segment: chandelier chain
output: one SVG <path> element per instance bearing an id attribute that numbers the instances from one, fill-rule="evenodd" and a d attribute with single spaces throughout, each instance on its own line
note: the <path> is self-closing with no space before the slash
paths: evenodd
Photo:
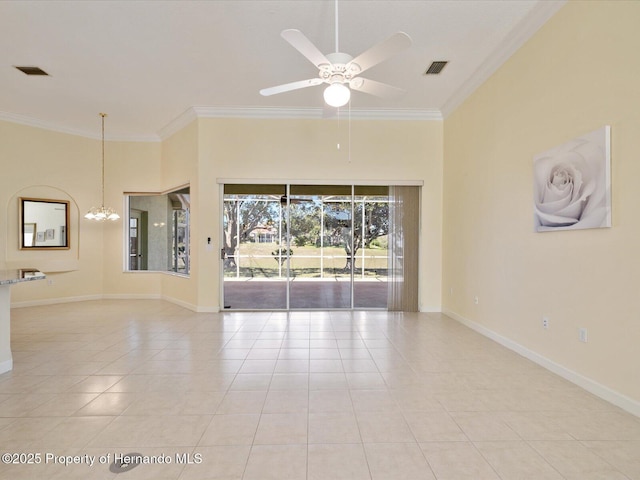
<path id="1" fill-rule="evenodd" d="M 100 113 L 102 124 L 102 132 L 101 136 L 102 140 L 102 184 L 101 182 L 102 188 L 102 206 L 106 205 L 105 204 L 105 186 L 104 188 L 105 179 L 105 131 L 104 129 L 106 113 Z"/>
<path id="2" fill-rule="evenodd" d="M 107 220 L 115 221 L 119 219 L 120 217 L 114 209 L 109 207 L 105 207 L 105 121 L 106 113 L 100 113 L 101 119 L 101 143 L 102 155 L 101 162 L 102 160 L 101 169 L 101 196 L 102 201 L 100 207 L 92 207 L 84 217 L 89 220 L 94 220 L 100 222 Z"/>

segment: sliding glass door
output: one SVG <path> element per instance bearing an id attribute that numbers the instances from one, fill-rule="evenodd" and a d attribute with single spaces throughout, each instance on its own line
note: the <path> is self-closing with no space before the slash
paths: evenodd
<path id="1" fill-rule="evenodd" d="M 288 309 L 287 295 L 288 259 L 286 224 L 286 201 L 284 185 L 226 185 L 223 206 L 223 292 L 224 308 L 231 309 L 271 310 Z"/>
<path id="2" fill-rule="evenodd" d="M 352 186 L 295 185 L 290 187 L 289 208 L 289 231 L 291 243 L 290 253 L 289 288 L 290 297 L 289 308 L 294 309 L 348 309 L 352 307 L 352 265 L 349 261 L 348 254 L 352 245 Z"/>
<path id="3" fill-rule="evenodd" d="M 353 287 L 354 291 L 354 308 L 388 308 L 388 291 L 389 271 L 388 267 L 389 245 L 389 204 L 388 187 L 371 186 L 354 186 L 354 220 L 353 251 L 354 277 Z"/>
<path id="4" fill-rule="evenodd" d="M 313 309 L 388 309 L 390 272 L 398 270 L 389 268 L 391 234 L 389 187 L 340 185 L 228 185 L 224 186 L 223 209 L 223 295 L 225 308 L 234 310 Z"/>

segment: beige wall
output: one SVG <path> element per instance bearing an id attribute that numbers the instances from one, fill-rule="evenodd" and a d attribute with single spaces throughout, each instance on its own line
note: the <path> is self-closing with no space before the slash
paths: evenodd
<path id="1" fill-rule="evenodd" d="M 197 127 L 195 122 L 161 143 L 147 143 L 113 142 L 115 167 L 106 173 L 106 182 L 114 193 L 114 201 L 122 205 L 122 192 L 150 193 L 167 191 L 193 182 L 197 174 Z M 109 252 L 105 257 L 105 281 L 104 294 L 108 297 L 162 297 L 178 303 L 188 308 L 197 309 L 196 281 L 197 277 L 197 252 L 191 251 L 196 258 L 192 258 L 192 274 L 190 278 L 158 272 L 125 272 L 123 263 L 124 235 L 123 229 L 126 225 L 121 221 L 116 224 L 105 224 L 105 246 Z M 197 219 L 192 226 L 192 236 L 197 227 Z M 194 189 L 192 184 L 191 193 L 193 198 Z"/>
<path id="2" fill-rule="evenodd" d="M 15 268 L 34 267 L 46 272 L 48 277 L 45 282 L 28 282 L 14 286 L 11 293 L 13 304 L 27 304 L 95 298 L 120 292 L 138 295 L 159 294 L 160 280 L 122 274 L 123 222 L 94 223 L 81 218 L 91 207 L 101 205 L 101 141 L 8 122 L 0 122 L 0 157 L 3 167 L 0 183 L 0 228 L 3 233 L 0 237 L 0 268 Z M 105 142 L 105 204 L 112 206 L 123 216 L 123 191 L 156 190 L 161 186 L 160 143 L 120 142 Z M 53 251 L 26 251 L 18 249 L 18 199 L 21 196 L 70 200 L 70 249 Z"/>
<path id="3" fill-rule="evenodd" d="M 161 188 L 161 165 L 160 161 L 161 147 L 160 143 L 148 142 L 107 142 L 105 157 L 105 203 L 117 208 L 122 220 L 115 222 L 105 222 L 102 226 L 83 220 L 83 228 L 103 229 L 104 241 L 103 271 L 104 278 L 103 295 L 108 296 L 119 296 L 142 297 L 152 295 L 161 296 L 161 273 L 123 273 L 124 267 L 123 251 L 125 244 L 125 231 L 126 225 L 124 221 L 126 213 L 124 209 L 123 192 L 158 192 Z"/>
<path id="4" fill-rule="evenodd" d="M 640 364 L 637 346 L 640 340 L 640 269 L 638 249 L 640 234 L 640 190 L 638 180 L 640 176 L 640 55 L 640 2 L 569 2 L 518 52 L 445 121 L 443 291 L 443 309 L 509 340 L 563 367 L 638 402 L 640 398 Z M 613 229 L 533 233 L 532 156 L 604 125 L 612 126 Z M 578 328 L 588 328 L 588 343 L 578 342 Z M 550 329 L 542 329 L 543 314 L 550 318 Z"/>
<path id="5" fill-rule="evenodd" d="M 442 121 L 368 121 L 360 120 L 351 122 L 351 146 L 349 150 L 349 126 L 346 121 L 326 120 L 200 119 L 199 124 L 199 172 L 201 236 L 192 240 L 204 250 L 206 237 L 212 237 L 214 247 L 211 252 L 203 251 L 199 266 L 204 269 L 200 289 L 200 305 L 219 307 L 220 245 L 220 192 L 216 179 L 244 179 L 248 181 L 271 179 L 275 182 L 314 180 L 327 182 L 417 180 L 424 181 L 422 200 L 421 243 L 420 310 L 440 311 L 442 179 Z"/>
<path id="6" fill-rule="evenodd" d="M 190 184 L 190 191 L 191 205 L 190 209 L 191 227 L 190 231 L 191 239 L 190 251 L 191 261 L 191 275 L 187 278 L 180 276 L 161 274 L 162 290 L 162 295 L 191 309 L 200 310 L 198 295 L 198 277 L 201 270 L 199 263 L 199 253 L 197 243 L 200 220 L 198 193 L 198 134 L 197 121 L 192 123 L 162 143 L 162 176 L 163 190 L 173 189 L 183 185 Z"/>
<path id="7" fill-rule="evenodd" d="M 15 268 L 34 267 L 50 272 L 49 281 L 27 282 L 16 285 L 11 289 L 12 302 L 17 303 L 35 299 L 42 300 L 98 295 L 102 293 L 102 259 L 103 241 L 101 229 L 81 228 L 80 217 L 92 206 L 100 202 L 100 145 L 99 141 L 12 123 L 0 121 L 0 158 L 2 162 L 2 174 L 0 180 L 0 268 Z M 70 200 L 71 226 L 69 231 L 71 246 L 70 250 L 46 251 L 19 251 L 18 246 L 18 199 L 21 196 Z"/>

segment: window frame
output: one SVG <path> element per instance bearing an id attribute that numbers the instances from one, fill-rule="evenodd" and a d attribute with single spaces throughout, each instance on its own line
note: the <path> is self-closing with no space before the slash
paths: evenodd
<path id="1" fill-rule="evenodd" d="M 125 215 L 123 233 L 123 273 L 160 273 L 189 278 L 191 273 L 191 260 L 190 256 L 191 248 L 190 241 L 191 237 L 190 193 L 190 183 L 162 191 L 152 191 L 124 192 Z M 162 258 L 167 266 L 165 269 L 155 268 L 131 269 L 131 258 L 130 227 L 132 216 L 132 206 L 131 198 L 136 197 L 166 197 L 169 202 L 171 195 L 187 195 L 187 208 L 167 209 L 167 222 L 158 221 L 154 222 L 150 218 L 147 225 L 139 226 L 137 230 L 139 236 L 143 228 L 149 229 L 154 228 L 167 229 L 165 236 L 167 242 L 166 259 Z M 185 226 L 184 239 L 186 243 L 183 253 L 185 271 L 179 271 L 175 265 L 176 253 L 176 232 L 174 224 L 177 218 L 176 211 L 185 212 Z M 146 241 L 148 245 L 152 241 L 149 237 Z"/>

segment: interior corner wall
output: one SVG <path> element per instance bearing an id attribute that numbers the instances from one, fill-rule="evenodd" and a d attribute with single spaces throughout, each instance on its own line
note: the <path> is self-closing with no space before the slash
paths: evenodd
<path id="1" fill-rule="evenodd" d="M 173 189 L 188 184 L 190 188 L 190 273 L 188 277 L 177 275 L 160 274 L 162 297 L 196 311 L 201 311 L 200 305 L 203 300 L 199 299 L 199 280 L 202 270 L 198 245 L 200 223 L 202 222 L 200 211 L 200 204 L 198 184 L 198 127 L 197 122 L 193 120 L 189 125 L 162 142 L 161 169 L 163 191 Z"/>
<path id="2" fill-rule="evenodd" d="M 522 348 L 593 384 L 640 408 L 640 360 L 637 347 L 640 340 L 640 257 L 638 253 L 640 189 L 640 55 L 640 2 L 570 1 L 444 122 L 443 311 Z M 612 127 L 613 228 L 533 233 L 533 155 L 608 124 Z M 580 328 L 588 329 L 588 343 L 579 342 Z M 549 318 L 549 329 L 542 327 L 542 316 Z"/>
<path id="3" fill-rule="evenodd" d="M 197 245 L 202 253 L 198 263 L 200 270 L 200 304 L 209 308 L 219 307 L 220 289 L 220 262 L 219 258 L 221 231 L 219 178 L 251 182 L 272 180 L 277 183 L 306 180 L 324 181 L 328 183 L 362 181 L 423 180 L 422 192 L 420 279 L 420 310 L 425 311 L 439 311 L 441 307 L 441 270 L 443 125 L 441 121 L 408 121 L 352 120 L 350 126 L 347 120 L 277 119 L 199 119 L 199 167 L 200 237 L 192 237 L 192 245 Z M 213 245 L 207 250 L 206 239 L 210 237 Z"/>
<path id="4" fill-rule="evenodd" d="M 104 238 L 103 258 L 104 282 L 102 294 L 106 297 L 125 298 L 151 298 L 160 296 L 161 286 L 161 274 L 151 272 L 137 273 L 126 272 L 124 266 L 126 215 L 123 192 L 158 192 L 161 187 L 161 142 L 107 142 L 105 148 L 105 204 L 115 207 L 122 218 L 116 222 L 107 221 L 100 225 L 85 221 L 84 228 L 101 230 Z"/>
<path id="5" fill-rule="evenodd" d="M 108 144 L 117 162 L 105 175 L 111 201 L 124 211 L 122 195 L 125 192 L 148 193 L 162 192 L 186 185 L 191 185 L 191 209 L 192 215 L 191 231 L 192 239 L 197 233 L 198 224 L 197 201 L 193 201 L 197 191 L 194 187 L 197 177 L 197 124 L 195 121 L 162 142 L 113 142 Z M 123 252 L 125 251 L 125 223 L 121 221 L 116 224 L 106 223 L 104 227 L 105 243 L 105 296 L 120 298 L 163 298 L 193 310 L 198 310 L 197 286 L 198 265 L 197 252 L 192 241 L 191 256 L 191 275 L 187 277 L 152 271 L 138 272 L 127 272 L 124 268 Z"/>

